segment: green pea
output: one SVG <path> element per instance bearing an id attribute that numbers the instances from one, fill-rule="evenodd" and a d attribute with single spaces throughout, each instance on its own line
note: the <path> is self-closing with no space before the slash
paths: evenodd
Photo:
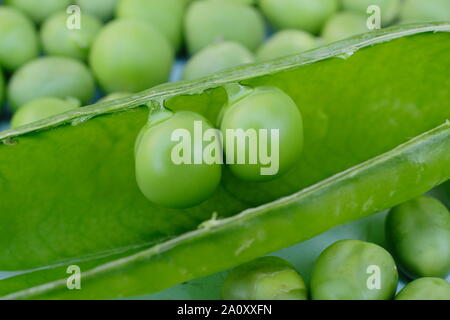
<path id="1" fill-rule="evenodd" d="M 43 97 L 31 101 L 26 104 L 19 109 L 14 115 L 11 121 L 12 128 L 16 128 L 22 126 L 59 114 L 63 113 L 76 108 L 80 107 L 79 101 L 75 99 L 69 98 L 65 100 L 57 98 L 51 97 Z"/>
<path id="2" fill-rule="evenodd" d="M 83 14 L 86 13 L 90 15 L 95 16 L 102 21 L 106 21 L 112 18 L 116 9 L 117 4 L 119 0 L 76 0 L 76 4 L 80 6 Z"/>
<path id="3" fill-rule="evenodd" d="M 264 61 L 291 55 L 297 54 L 317 47 L 318 43 L 316 39 L 309 33 L 298 30 L 284 30 L 276 33 L 261 46 L 257 52 L 257 61 Z"/>
<path id="4" fill-rule="evenodd" d="M 402 289 L 398 294 L 395 299 L 398 300 L 450 300 L 450 284 L 445 280 L 438 278 L 428 278 L 420 278 L 415 280 L 411 282 Z"/>
<path id="5" fill-rule="evenodd" d="M 231 172 L 240 179 L 246 181 L 267 181 L 272 180 L 284 174 L 296 164 L 300 156 L 303 145 L 303 128 L 302 117 L 299 109 L 293 100 L 288 95 L 278 88 L 266 86 L 249 90 L 246 94 L 236 99 L 231 99 L 228 105 L 222 111 L 221 129 L 224 139 L 226 161 Z M 272 160 L 270 165 L 261 157 L 261 153 L 270 155 Z M 248 134 L 239 134 L 240 131 Z"/>
<path id="6" fill-rule="evenodd" d="M 338 0 L 264 0 L 260 0 L 259 4 L 264 14 L 273 26 L 277 29 L 299 29 L 316 34 L 320 31 L 325 22 L 338 10 L 339 6 Z"/>
<path id="7" fill-rule="evenodd" d="M 327 43 L 335 42 L 358 34 L 364 33 L 369 31 L 367 24 L 367 19 L 365 15 L 354 12 L 342 12 L 333 16 L 326 24 L 322 32 L 322 36 Z"/>
<path id="8" fill-rule="evenodd" d="M 34 22 L 39 23 L 43 22 L 47 17 L 59 11 L 66 10 L 67 7 L 71 5 L 71 0 L 15 0 L 6 0 L 5 2 L 6 4 L 17 8 L 22 11 L 31 18 Z"/>
<path id="9" fill-rule="evenodd" d="M 39 97 L 58 97 L 64 99 L 70 97 L 76 98 L 84 105 L 91 102 L 94 94 L 95 86 L 94 80 L 88 68 L 83 64 L 76 60 L 63 57 L 42 57 L 28 63 L 19 69 L 12 77 L 9 83 L 8 90 L 9 99 L 11 106 L 15 109 Z"/>
<path id="10" fill-rule="evenodd" d="M 400 16 L 401 23 L 433 22 L 434 21 L 450 21 L 450 1 L 446 0 L 405 0 L 403 4 L 401 9 Z"/>
<path id="11" fill-rule="evenodd" d="M 204 142 L 201 137 L 195 137 L 195 131 L 196 125 L 201 125 L 202 131 L 213 129 L 210 123 L 202 116 L 193 112 L 183 111 L 174 113 L 165 111 L 151 116 L 150 123 L 145 126 L 138 136 L 135 149 L 136 177 L 138 186 L 147 199 L 158 205 L 170 208 L 187 208 L 200 204 L 211 196 L 219 185 L 221 178 L 221 163 L 195 162 L 192 158 L 198 155 L 202 156 L 208 145 L 212 144 L 220 151 L 220 141 L 217 137 L 210 142 Z M 180 130 L 190 134 L 189 145 L 181 153 L 177 147 L 184 141 L 173 141 L 173 134 Z M 174 157 L 181 154 L 186 155 L 190 152 L 189 161 L 182 163 Z"/>
<path id="12" fill-rule="evenodd" d="M 227 41 L 213 44 L 203 49 L 189 60 L 185 67 L 182 78 L 184 80 L 193 80 L 215 73 L 245 64 L 254 62 L 254 56 L 248 49 L 238 43 Z"/>
<path id="13" fill-rule="evenodd" d="M 130 93 L 120 92 L 114 92 L 104 97 L 98 101 L 100 103 L 112 101 L 118 99 L 124 98 L 129 96 L 131 95 Z"/>
<path id="14" fill-rule="evenodd" d="M 81 16 L 81 22 L 80 29 L 69 29 L 66 25 L 68 16 L 65 12 L 61 12 L 52 16 L 43 23 L 41 30 L 41 38 L 44 50 L 49 55 L 65 56 L 81 60 L 87 60 L 89 51 L 95 37 L 100 30 L 102 26 L 101 22 L 96 17 L 83 13 Z"/>
<path id="15" fill-rule="evenodd" d="M 366 14 L 366 17 L 368 17 L 367 10 L 369 6 L 374 5 L 378 6 L 380 9 L 382 25 L 385 26 L 390 24 L 397 18 L 400 8 L 400 4 L 401 4 L 400 0 L 343 0 L 343 5 L 344 9 L 357 12 L 362 14 Z"/>
<path id="16" fill-rule="evenodd" d="M 32 23 L 19 11 L 15 9 L 7 7 L 0 7 L 0 65 L 4 67 L 7 71 L 12 71 L 18 68 L 27 62 L 38 56 L 38 37 L 35 29 Z"/>
<path id="17" fill-rule="evenodd" d="M 145 1 L 139 0 L 120 0 L 117 9 L 117 14 L 118 18 L 128 18 L 139 19 L 151 24 L 152 26 L 167 38 L 176 50 L 180 49 L 182 38 L 182 27 L 185 7 L 182 1 L 178 0 L 149 0 Z"/>
<path id="18" fill-rule="evenodd" d="M 283 259 L 270 256 L 272 257 L 263 257 L 242 265 L 232 270 L 227 276 L 222 289 L 222 297 L 226 300 L 307 300 L 307 289 L 304 281 L 291 264 Z"/>
<path id="19" fill-rule="evenodd" d="M 336 242 L 322 252 L 314 265 L 311 278 L 311 290 L 312 298 L 316 300 L 383 300 L 390 299 L 395 295 L 398 279 L 398 274 L 395 263 L 389 252 L 377 245 L 370 243 L 357 240 L 342 240 Z"/>
<path id="20" fill-rule="evenodd" d="M 402 268 L 408 274 L 413 277 L 440 277 L 444 278 L 450 274 L 450 212 L 439 200 L 426 196 L 422 196 L 402 204 L 392 209 L 387 216 L 385 228 L 386 232 L 386 238 L 393 253 Z"/>
<path id="21" fill-rule="evenodd" d="M 185 20 L 185 29 L 188 48 L 191 54 L 195 54 L 207 46 L 219 40 L 225 40 L 237 42 L 253 51 L 258 47 L 264 38 L 265 30 L 264 22 L 262 17 L 256 9 L 250 6 L 229 2 L 225 0 L 211 0 L 209 1 L 200 1 L 192 3 L 189 8 Z"/>
<path id="22" fill-rule="evenodd" d="M 148 23 L 129 19 L 120 19 L 112 22 L 105 26 L 97 37 L 91 49 L 90 58 L 90 64 L 94 73 L 103 89 L 108 93 L 117 92 L 128 92 L 133 93 L 141 91 L 167 81 L 169 77 L 174 57 L 174 53 L 168 41 Z"/>

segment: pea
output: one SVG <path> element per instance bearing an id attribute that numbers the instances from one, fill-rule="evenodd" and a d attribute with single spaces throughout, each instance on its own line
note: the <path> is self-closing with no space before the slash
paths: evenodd
<path id="1" fill-rule="evenodd" d="M 144 22 L 127 19 L 120 19 L 112 22 L 105 26 L 97 37 L 91 49 L 90 58 L 90 63 L 94 73 L 103 89 L 108 93 L 117 92 L 128 92 L 133 93 L 144 90 L 168 80 L 170 73 L 174 57 L 174 53 L 168 41 L 150 25 Z"/>
<path id="2" fill-rule="evenodd" d="M 135 151 L 136 177 L 138 186 L 147 199 L 158 205 L 170 208 L 185 208 L 194 206 L 208 199 L 215 191 L 221 181 L 221 164 L 202 161 L 196 163 L 192 157 L 201 156 L 207 145 L 211 143 L 220 150 L 220 139 L 216 138 L 207 143 L 195 138 L 195 126 L 200 124 L 203 131 L 213 129 L 210 123 L 202 116 L 193 112 L 185 111 L 175 112 L 163 111 L 150 118 L 150 122 L 143 129 L 137 138 Z M 182 163 L 174 155 L 180 155 L 177 146 L 182 142 L 171 140 L 176 130 L 187 132 L 190 136 L 190 144 L 184 151 L 183 155 L 190 153 L 189 161 Z"/>
<path id="3" fill-rule="evenodd" d="M 64 12 L 56 13 L 43 23 L 41 30 L 41 38 L 44 50 L 49 55 L 65 56 L 81 60 L 87 60 L 89 50 L 95 37 L 102 27 L 101 23 L 96 17 L 83 13 L 81 16 L 81 22 L 80 29 L 69 29 L 66 25 L 68 15 Z"/>
<path id="4" fill-rule="evenodd" d="M 380 246 L 370 243 L 357 240 L 342 240 L 336 242 L 322 252 L 314 265 L 311 278 L 311 290 L 312 298 L 316 300 L 381 300 L 390 299 L 395 295 L 398 279 L 398 275 L 395 263 L 390 254 Z"/>
<path id="5" fill-rule="evenodd" d="M 283 259 L 270 256 L 272 257 L 263 257 L 242 265 L 232 270 L 227 276 L 222 289 L 222 298 L 228 300 L 307 300 L 307 289 L 304 281 L 301 276 L 297 273 L 293 266 Z"/>
<path id="6" fill-rule="evenodd" d="M 284 30 L 278 32 L 272 36 L 268 41 L 261 46 L 257 52 L 257 61 L 264 61 L 282 57 L 296 54 L 315 48 L 318 44 L 317 40 L 310 34 L 306 32 L 298 30 Z"/>
<path id="7" fill-rule="evenodd" d="M 402 23 L 424 22 L 443 21 L 450 21 L 450 1 L 446 0 L 405 0 L 401 8 L 400 19 Z"/>
<path id="8" fill-rule="evenodd" d="M 12 71 L 18 68 L 27 62 L 35 58 L 38 54 L 38 39 L 36 31 L 32 23 L 19 11 L 15 9 L 7 7 L 0 7 L 0 65 L 4 67 L 7 71 Z"/>
<path id="9" fill-rule="evenodd" d="M 94 80 L 88 68 L 83 64 L 76 60 L 63 57 L 42 57 L 28 63 L 19 69 L 12 77 L 9 83 L 8 90 L 9 99 L 11 106 L 15 109 L 37 98 L 50 96 L 57 97 L 64 99 L 70 97 L 76 98 L 84 105 L 88 104 L 93 98 L 95 87 Z"/>
<path id="10" fill-rule="evenodd" d="M 263 19 L 257 10 L 251 6 L 239 4 L 222 0 L 212 0 L 208 1 L 200 1 L 192 3 L 189 8 L 185 20 L 185 31 L 188 48 L 190 53 L 194 54 L 211 44 L 219 40 L 225 40 L 237 42 L 253 51 L 258 47 L 264 38 L 265 28 Z"/>
<path id="11" fill-rule="evenodd" d="M 104 97 L 98 101 L 99 103 L 112 101 L 118 99 L 119 99 L 127 97 L 131 95 L 130 93 L 120 92 L 114 92 Z"/>
<path id="12" fill-rule="evenodd" d="M 221 130 L 224 137 L 224 148 L 229 169 L 238 178 L 245 181 L 269 181 L 281 176 L 295 165 L 299 158 L 303 147 L 303 128 L 302 117 L 299 109 L 295 103 L 288 95 L 278 88 L 266 86 L 252 89 L 243 96 L 236 99 L 231 99 L 228 105 L 222 110 Z M 265 147 L 272 157 L 272 164 L 265 163 L 261 155 Z M 240 130 L 249 135 L 239 135 Z M 256 138 L 250 139 L 252 131 Z M 269 166 L 277 170 L 268 171 Z M 277 141 L 273 138 L 278 135 Z M 273 164 L 278 165 L 276 169 Z M 235 134 L 234 138 L 230 133 Z M 267 136 L 264 139 L 263 133 Z"/>
<path id="13" fill-rule="evenodd" d="M 322 35 L 325 41 L 329 43 L 337 41 L 362 33 L 368 32 L 369 30 L 367 27 L 367 19 L 365 15 L 353 12 L 342 12 L 333 16 L 326 24 L 323 30 Z"/>
<path id="14" fill-rule="evenodd" d="M 11 121 L 12 128 L 16 128 L 22 126 L 65 112 L 76 108 L 80 106 L 79 101 L 75 99 L 69 98 L 65 100 L 57 98 L 49 97 L 45 97 L 41 98 L 38 98 L 29 102 L 20 108 L 14 115 Z"/>
<path id="15" fill-rule="evenodd" d="M 88 14 L 94 16 L 103 21 L 106 21 L 112 18 L 116 9 L 117 4 L 119 0 L 76 0 L 76 4 L 80 6 L 83 14 L 87 13 Z"/>
<path id="16" fill-rule="evenodd" d="M 31 18 L 34 22 L 39 23 L 43 22 L 47 17 L 59 11 L 66 10 L 67 7 L 71 5 L 71 0 L 38 0 L 40 1 L 32 0 L 6 0 L 5 2 L 6 4 L 17 8 L 22 11 Z"/>
<path id="17" fill-rule="evenodd" d="M 140 19 L 150 24 L 158 31 L 166 37 L 176 50 L 180 49 L 182 38 L 182 28 L 185 6 L 181 0 L 149 0 L 145 1 L 139 0 L 120 0 L 118 5 L 117 12 L 118 18 L 127 18 Z"/>
<path id="18" fill-rule="evenodd" d="M 227 41 L 213 44 L 203 49 L 189 60 L 185 67 L 182 78 L 184 80 L 193 80 L 199 78 L 245 64 L 254 62 L 254 56 L 248 49 L 238 43 Z"/>
<path id="19" fill-rule="evenodd" d="M 394 255 L 402 268 L 408 274 L 413 277 L 440 277 L 445 278 L 450 272 L 450 212 L 439 200 L 426 196 L 422 196 L 402 204 L 392 209 L 387 216 L 385 228 L 387 241 Z"/>
<path id="20" fill-rule="evenodd" d="M 398 294 L 395 299 L 398 300 L 450 300 L 450 284 L 445 280 L 438 278 L 424 277 L 426 278 L 420 278 L 413 281 L 406 285 Z"/>
<path id="21" fill-rule="evenodd" d="M 316 34 L 320 31 L 325 22 L 338 10 L 339 4 L 338 0 L 260 0 L 259 4 L 264 14 L 273 26 L 277 29 L 299 29 Z"/>
<path id="22" fill-rule="evenodd" d="M 344 9 L 357 12 L 363 14 L 367 14 L 367 10 L 369 6 L 374 5 L 378 6 L 380 8 L 382 24 L 384 26 L 391 24 L 395 20 L 398 15 L 400 8 L 400 4 L 401 4 L 400 0 L 343 0 L 343 5 Z"/>

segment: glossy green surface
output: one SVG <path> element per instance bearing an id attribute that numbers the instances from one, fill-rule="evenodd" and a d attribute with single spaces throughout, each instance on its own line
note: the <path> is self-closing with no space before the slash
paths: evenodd
<path id="1" fill-rule="evenodd" d="M 12 8 L 1 6 L 0 9 L 0 49 L 0 66 L 9 71 L 15 70 L 38 55 L 38 37 L 35 28 L 29 20 L 20 12 Z"/>
<path id="2" fill-rule="evenodd" d="M 1 295 L 13 294 L 18 297 L 30 297 L 31 293 L 54 298 L 123 297 L 155 292 L 190 279 L 213 274 L 310 238 L 338 225 L 384 210 L 420 195 L 450 178 L 448 147 L 450 132 L 446 124 L 418 138 L 421 133 L 443 124 L 450 116 L 448 78 L 450 34 L 448 25 L 428 25 L 388 30 L 342 42 L 294 57 L 240 69 L 192 83 L 168 84 L 116 101 L 80 109 L 42 123 L 0 133 L 5 144 L 0 146 L 0 179 L 9 183 L 0 183 L 4 201 L 0 202 L 0 270 L 24 270 L 40 266 L 49 267 L 0 282 Z M 302 112 L 305 125 L 305 149 L 295 170 L 279 179 L 265 183 L 245 183 L 228 175 L 213 197 L 200 206 L 186 210 L 170 210 L 156 207 L 142 195 L 135 182 L 134 161 L 134 141 L 148 117 L 148 109 L 136 107 L 152 100 L 165 100 L 165 106 L 175 111 L 189 110 L 198 112 L 214 122 L 227 98 L 223 86 L 235 82 L 251 86 L 272 85 L 280 88 L 292 97 Z M 83 291 L 66 292 L 66 265 L 54 266 L 56 262 L 79 263 L 82 269 Z M 219 218 L 232 216 L 247 208 L 264 203 L 268 204 L 225 221 L 212 220 L 193 234 L 186 234 L 217 212 Z M 380 157 L 374 158 L 408 141 L 410 142 Z M 385 82 L 400 76 L 403 81 Z M 28 288 L 48 284 L 31 292 Z M 46 192 L 29 193 L 30 188 Z M 291 196 L 280 201 L 268 203 L 285 196 Z M 340 172 L 339 176 L 322 181 Z"/>
<path id="3" fill-rule="evenodd" d="M 112 18 L 115 12 L 118 0 L 75 0 L 76 4 L 80 6 L 83 14 L 85 13 L 96 16 L 101 20 L 106 21 Z"/>
<path id="4" fill-rule="evenodd" d="M 250 6 L 229 2 L 225 0 L 196 1 L 190 5 L 185 18 L 185 34 L 188 48 L 191 55 L 196 53 L 207 46 L 217 41 L 224 40 L 238 42 L 253 51 L 258 47 L 264 38 L 265 28 L 263 19 L 259 12 L 254 8 Z"/>
<path id="5" fill-rule="evenodd" d="M 382 25 L 383 26 L 389 25 L 391 23 L 396 19 L 399 13 L 400 7 L 402 3 L 401 0 L 343 0 L 342 5 L 345 10 L 349 10 L 357 12 L 366 15 L 368 17 L 374 13 L 367 13 L 369 7 L 373 5 L 378 6 L 380 10 Z"/>
<path id="6" fill-rule="evenodd" d="M 392 209 L 387 217 L 386 224 L 386 235 L 388 243 L 395 257 L 404 271 L 413 277 L 437 277 L 446 278 L 450 273 L 450 212 L 439 200 L 429 197 L 424 196 L 409 201 Z"/>
<path id="7" fill-rule="evenodd" d="M 77 59 L 84 61 L 87 60 L 90 48 L 96 36 L 101 29 L 102 25 L 100 21 L 95 16 L 91 16 L 88 14 L 81 14 L 80 29 L 71 29 L 67 28 L 67 15 L 64 11 L 51 16 L 42 24 L 40 34 L 44 52 L 49 55 L 64 56 Z"/>
<path id="8" fill-rule="evenodd" d="M 402 6 L 400 15 L 400 19 L 402 23 L 422 22 L 441 21 L 450 21 L 450 1 L 444 0 L 405 0 Z"/>
<path id="9" fill-rule="evenodd" d="M 237 267 L 230 272 L 224 282 L 222 290 L 222 298 L 226 300 L 307 300 L 308 295 L 306 285 L 302 278 L 293 267 L 287 261 L 277 257 L 263 257 Z"/>
<path id="10" fill-rule="evenodd" d="M 11 122 L 11 127 L 15 128 L 29 124 L 33 122 L 45 119 L 55 115 L 63 113 L 81 106 L 78 100 L 71 98 L 64 100 L 58 98 L 46 97 L 43 98 L 39 98 L 31 101 L 22 106 L 13 116 Z"/>
<path id="11" fill-rule="evenodd" d="M 450 284 L 445 280 L 437 278 L 421 278 L 411 282 L 399 292 L 395 299 L 398 300 L 450 300 Z"/>
<path id="12" fill-rule="evenodd" d="M 251 182 L 268 181 L 278 178 L 291 169 L 299 160 L 303 146 L 303 123 L 302 116 L 296 104 L 287 94 L 275 87 L 264 87 L 252 89 L 235 100 L 231 97 L 228 105 L 224 107 L 220 127 L 224 140 L 224 149 L 227 166 L 238 179 Z M 254 140 L 249 130 L 255 130 Z M 264 140 L 261 130 L 266 135 Z M 243 134 L 238 134 L 240 129 Z M 265 158 L 270 156 L 270 161 Z"/>
<path id="13" fill-rule="evenodd" d="M 310 34 L 299 30 L 284 30 L 276 33 L 263 44 L 258 50 L 256 56 L 258 61 L 265 61 L 296 54 L 312 49 L 318 46 L 318 40 Z"/>
<path id="14" fill-rule="evenodd" d="M 209 45 L 200 51 L 189 60 L 185 66 L 182 77 L 183 80 L 194 80 L 215 73 L 227 70 L 227 69 L 254 62 L 254 56 L 248 49 L 238 43 L 229 41 L 225 41 Z"/>
<path id="15" fill-rule="evenodd" d="M 324 24 L 339 8 L 339 1 L 335 0 L 317 0 L 313 1 L 307 0 L 260 0 L 259 5 L 265 15 L 273 26 L 278 29 L 299 29 L 318 34 Z"/>
<path id="16" fill-rule="evenodd" d="M 88 69 L 85 65 L 74 59 L 62 57 L 42 57 L 28 63 L 18 70 L 12 77 L 8 85 L 8 97 L 12 107 L 16 109 L 36 98 L 53 96 L 64 99 L 70 97 L 80 100 L 83 105 L 90 103 L 93 98 L 95 86 L 93 77 Z"/>
<path id="17" fill-rule="evenodd" d="M 203 132 L 213 128 L 205 118 L 198 114 L 186 111 L 181 111 L 172 115 L 169 111 L 162 111 L 168 115 L 154 123 L 150 123 L 140 135 L 136 149 L 136 178 L 138 186 L 147 199 L 158 205 L 171 208 L 187 208 L 200 204 L 209 198 L 217 188 L 220 182 L 222 169 L 220 163 L 209 164 L 205 162 L 204 156 L 207 147 L 213 142 L 217 150 L 221 150 L 219 136 L 212 137 L 210 142 L 202 141 L 203 136 L 196 136 L 195 125 L 199 123 Z M 188 140 L 185 136 L 179 140 L 174 140 L 178 130 L 183 130 L 190 135 Z M 175 156 L 183 157 L 187 155 L 187 163 L 178 163 Z M 185 143 L 186 147 L 178 149 L 179 143 Z M 199 155 L 200 161 L 196 163 Z"/>
<path id="18" fill-rule="evenodd" d="M 182 40 L 182 30 L 185 6 L 181 0 L 149 0 L 145 1 L 137 0 L 120 0 L 117 9 L 117 18 L 126 18 L 139 19 L 152 25 L 153 27 L 167 38 L 176 50 L 180 48 Z"/>
<path id="19" fill-rule="evenodd" d="M 5 4 L 15 7 L 23 12 L 31 18 L 34 22 L 39 23 L 43 22 L 47 17 L 56 12 L 65 10 L 71 4 L 71 0 L 38 0 L 40 1 L 32 0 L 5 0 Z"/>
<path id="20" fill-rule="evenodd" d="M 174 52 L 167 40 L 149 24 L 141 21 L 126 19 L 121 19 L 110 23 L 101 30 L 92 47 L 89 60 L 93 71 L 103 90 L 109 93 L 123 91 L 132 93 L 144 90 L 164 82 L 168 80 L 174 57 Z M 123 58 L 125 55 L 127 59 Z"/>
<path id="21" fill-rule="evenodd" d="M 371 243 L 357 240 L 342 240 L 335 243 L 323 251 L 317 260 L 312 273 L 311 284 L 311 297 L 315 300 L 385 300 L 390 299 L 395 295 L 398 279 L 398 272 L 393 258 L 386 250 L 379 246 Z"/>
<path id="22" fill-rule="evenodd" d="M 329 19 L 324 27 L 322 34 L 323 39 L 328 43 L 338 41 L 352 36 L 370 31 L 367 27 L 367 19 L 365 15 L 359 13 L 353 12 L 340 12 L 335 15 Z"/>

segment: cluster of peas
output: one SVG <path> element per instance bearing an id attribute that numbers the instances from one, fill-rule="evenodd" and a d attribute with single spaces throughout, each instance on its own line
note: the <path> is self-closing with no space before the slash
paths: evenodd
<path id="1" fill-rule="evenodd" d="M 183 56 L 187 52 L 190 57 L 181 76 L 182 80 L 191 80 L 251 62 L 268 60 L 297 53 L 362 32 L 367 32 L 367 6 L 376 5 L 381 9 L 382 26 L 400 23 L 450 20 L 450 3 L 446 0 L 211 0 L 4 0 L 4 5 L 0 6 L 0 69 L 0 106 L 4 106 L 5 95 L 13 115 L 12 127 L 18 127 L 63 112 L 92 103 L 95 95 L 95 84 L 99 84 L 103 92 L 109 95 L 106 100 L 118 98 L 167 82 L 176 55 Z M 82 12 L 80 29 L 69 29 L 67 7 L 78 4 Z M 266 32 L 266 20 L 277 32 L 263 43 Z M 7 81 L 7 95 L 4 88 Z"/>
<path id="2" fill-rule="evenodd" d="M 290 263 L 281 258 L 272 256 L 260 258 L 242 265 L 229 272 L 222 288 L 223 299 L 240 300 L 305 300 L 309 298 L 320 300 L 382 300 L 391 299 L 395 296 L 395 300 L 450 300 L 450 284 L 445 279 L 450 273 L 450 211 L 439 201 L 431 197 L 423 196 L 392 208 L 388 214 L 385 223 L 385 234 L 388 251 L 377 244 L 356 240 L 341 240 L 334 243 L 322 252 L 315 263 L 311 276 L 309 290 L 303 279 Z M 405 275 L 414 280 L 408 284 L 396 295 L 396 291 L 399 277 L 396 262 Z"/>

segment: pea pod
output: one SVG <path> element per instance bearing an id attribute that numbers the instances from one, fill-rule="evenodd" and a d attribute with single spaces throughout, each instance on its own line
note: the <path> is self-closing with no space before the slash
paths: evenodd
<path id="1" fill-rule="evenodd" d="M 406 273 L 414 277 L 447 277 L 450 273 L 450 213 L 446 207 L 438 200 L 427 196 L 423 196 L 416 199 L 411 200 L 392 209 L 388 215 L 386 221 L 386 238 L 395 256 Z"/>
<path id="2" fill-rule="evenodd" d="M 446 281 L 442 279 L 436 278 L 420 278 L 411 282 L 404 287 L 398 294 L 395 299 L 398 300 L 450 300 L 450 284 Z"/>

